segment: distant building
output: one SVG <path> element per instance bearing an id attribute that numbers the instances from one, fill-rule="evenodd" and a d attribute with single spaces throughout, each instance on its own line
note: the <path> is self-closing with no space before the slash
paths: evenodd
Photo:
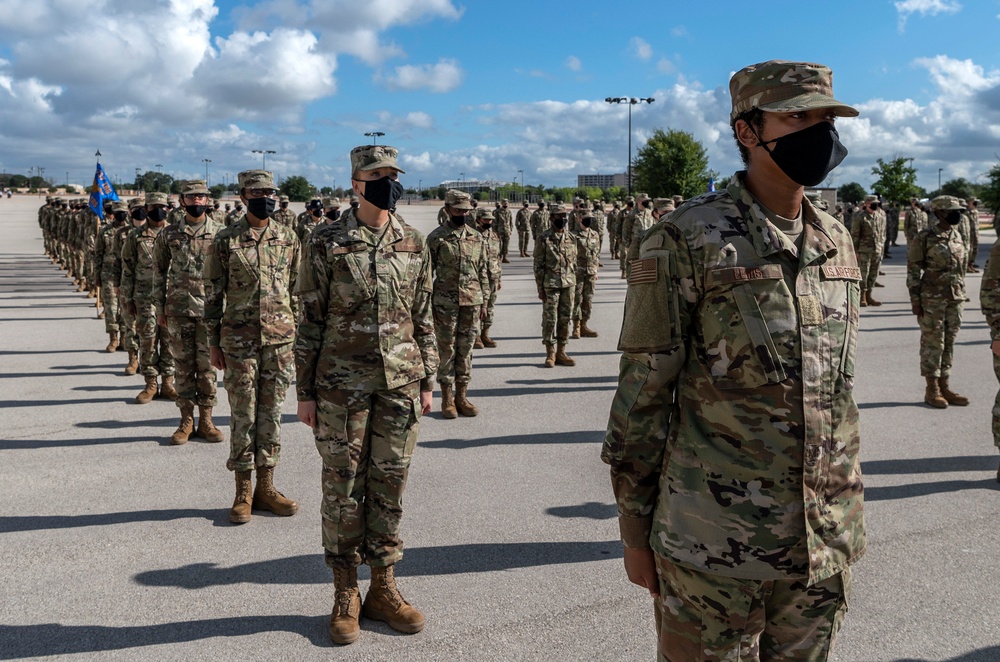
<path id="1" fill-rule="evenodd" d="M 473 179 L 467 180 L 452 180 L 441 182 L 438 186 L 447 189 L 454 189 L 466 192 L 471 195 L 483 191 L 494 191 L 498 188 L 511 186 L 511 182 L 506 182 L 490 180 L 484 181 Z"/>
<path id="2" fill-rule="evenodd" d="M 604 175 L 600 174 L 586 175 L 577 175 L 578 182 L 577 187 L 582 188 L 594 187 L 604 189 L 614 187 L 627 188 L 627 173 L 622 173 L 618 174 L 612 174 Z"/>

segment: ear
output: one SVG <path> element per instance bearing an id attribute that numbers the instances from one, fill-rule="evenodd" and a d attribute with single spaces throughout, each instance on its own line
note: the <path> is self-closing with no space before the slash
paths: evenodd
<path id="1" fill-rule="evenodd" d="M 353 179 L 352 177 L 352 190 L 360 197 L 362 197 L 362 193 L 359 180 Z"/>
<path id="2" fill-rule="evenodd" d="M 742 119 L 737 120 L 734 128 L 739 142 L 746 148 L 751 149 L 759 144 L 759 139 L 746 121 Z"/>

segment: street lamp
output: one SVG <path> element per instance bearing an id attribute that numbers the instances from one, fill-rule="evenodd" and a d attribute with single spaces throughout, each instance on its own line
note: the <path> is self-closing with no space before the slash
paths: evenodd
<path id="1" fill-rule="evenodd" d="M 943 169 L 944 168 L 939 168 L 938 171 L 938 193 L 940 193 L 941 187 L 942 185 L 941 180 Z"/>
<path id="2" fill-rule="evenodd" d="M 631 139 L 631 122 L 632 106 L 643 102 L 650 104 L 654 102 L 655 98 L 613 97 L 609 97 L 604 100 L 610 104 L 621 104 L 623 103 L 628 105 L 628 166 L 627 170 L 628 190 L 630 196 L 632 193 L 632 185 L 631 168 L 632 162 Z"/>
<path id="3" fill-rule="evenodd" d="M 371 137 L 373 140 L 373 145 L 377 145 L 377 138 L 382 137 L 386 134 L 380 131 L 373 131 L 371 132 L 367 132 L 363 134 L 367 137 Z"/>
<path id="4" fill-rule="evenodd" d="M 141 193 L 142 191 L 142 183 L 140 179 L 141 168 L 136 167 L 135 170 L 135 174 L 136 178 L 135 179 L 136 183 L 137 191 Z"/>
<path id="5" fill-rule="evenodd" d="M 209 184 L 209 163 L 211 163 L 210 159 L 205 158 L 201 160 L 205 165 L 205 172 L 206 188 Z"/>
<path id="6" fill-rule="evenodd" d="M 276 151 L 272 150 L 254 149 L 251 153 L 257 153 L 261 154 L 262 158 L 262 169 L 266 171 L 266 158 L 267 154 L 276 154 Z"/>

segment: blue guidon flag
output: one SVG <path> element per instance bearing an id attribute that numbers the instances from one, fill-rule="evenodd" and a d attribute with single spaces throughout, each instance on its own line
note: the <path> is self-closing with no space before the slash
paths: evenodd
<path id="1" fill-rule="evenodd" d="M 715 192 L 716 190 L 715 182 L 714 177 L 710 177 L 708 185 L 708 192 Z"/>
<path id="2" fill-rule="evenodd" d="M 99 218 L 103 219 L 103 206 L 104 200 L 118 201 L 119 197 L 116 192 L 113 186 L 107 177 L 100 163 L 98 162 L 96 168 L 93 185 L 89 199 L 89 206 Z"/>

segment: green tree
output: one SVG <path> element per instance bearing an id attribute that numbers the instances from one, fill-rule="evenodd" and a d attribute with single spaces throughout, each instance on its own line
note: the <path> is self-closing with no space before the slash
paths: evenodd
<path id="1" fill-rule="evenodd" d="M 222 184 L 216 184 L 211 187 L 210 190 L 212 198 L 217 200 L 221 199 L 226 192 L 226 187 Z"/>
<path id="2" fill-rule="evenodd" d="M 325 186 L 320 189 L 320 194 L 325 197 L 332 197 L 334 194 L 334 189 L 329 186 Z"/>
<path id="3" fill-rule="evenodd" d="M 281 193 L 288 196 L 290 201 L 299 202 L 307 202 L 315 193 L 315 188 L 310 184 L 306 178 L 302 176 L 295 175 L 285 178 L 280 187 Z"/>
<path id="4" fill-rule="evenodd" d="M 916 184 L 916 170 L 908 163 L 909 159 L 902 157 L 897 157 L 887 162 L 880 158 L 876 160 L 878 165 L 872 168 L 872 172 L 877 178 L 872 187 L 872 191 L 889 201 L 902 202 L 919 193 L 919 189 Z"/>
<path id="5" fill-rule="evenodd" d="M 684 131 L 655 129 L 653 135 L 639 151 L 633 166 L 633 175 L 636 189 L 647 193 L 652 197 L 668 197 L 678 193 L 686 199 L 707 191 L 709 179 L 718 174 L 708 169 L 708 160 L 704 147 L 690 134 Z"/>
<path id="6" fill-rule="evenodd" d="M 986 208 L 995 213 L 1000 212 L 1000 161 L 990 169 L 987 175 L 989 183 L 982 188 L 979 197 L 981 197 Z"/>
<path id="7" fill-rule="evenodd" d="M 155 171 L 148 171 L 136 180 L 136 186 L 145 192 L 169 192 L 172 188 L 174 181 L 172 177 L 168 174 L 159 173 Z"/>
<path id="8" fill-rule="evenodd" d="M 957 178 L 945 182 L 942 186 L 940 190 L 935 193 L 935 196 L 940 195 L 948 195 L 966 199 L 975 196 L 975 186 L 964 178 Z"/>
<path id="9" fill-rule="evenodd" d="M 857 203 L 863 200 L 866 195 L 866 192 L 863 186 L 856 182 L 850 182 L 839 187 L 837 192 L 838 200 L 842 202 Z"/>

